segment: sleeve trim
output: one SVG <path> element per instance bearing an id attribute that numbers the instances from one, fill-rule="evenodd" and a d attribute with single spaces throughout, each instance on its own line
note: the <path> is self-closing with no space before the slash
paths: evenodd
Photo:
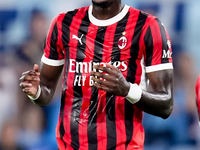
<path id="1" fill-rule="evenodd" d="M 55 60 L 47 58 L 43 55 L 41 59 L 42 62 L 48 65 L 55 66 L 60 66 L 64 64 L 65 60 L 64 59 L 60 60 Z"/>
<path id="2" fill-rule="evenodd" d="M 164 63 L 166 64 L 162 64 L 151 66 L 146 67 L 146 71 L 147 73 L 150 72 L 158 71 L 168 69 L 173 69 L 173 67 L 172 63 Z"/>

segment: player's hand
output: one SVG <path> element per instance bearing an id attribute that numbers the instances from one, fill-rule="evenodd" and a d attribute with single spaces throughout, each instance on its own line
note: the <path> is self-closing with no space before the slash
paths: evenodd
<path id="1" fill-rule="evenodd" d="M 93 76 L 92 79 L 94 81 L 93 86 L 96 86 L 97 88 L 113 94 L 117 96 L 123 96 L 123 97 L 127 96 L 128 92 L 129 92 L 130 84 L 128 83 L 119 69 L 109 64 L 106 64 L 106 67 L 103 67 L 99 65 L 95 65 L 94 67 L 95 69 L 101 71 L 99 72 L 92 71 L 89 73 Z"/>
<path id="2" fill-rule="evenodd" d="M 38 91 L 38 87 L 40 83 L 40 76 L 39 67 L 36 63 L 33 68 L 33 70 L 28 70 L 30 71 L 23 72 L 21 78 L 19 80 L 19 85 L 24 93 L 28 95 L 36 95 L 37 91 Z"/>

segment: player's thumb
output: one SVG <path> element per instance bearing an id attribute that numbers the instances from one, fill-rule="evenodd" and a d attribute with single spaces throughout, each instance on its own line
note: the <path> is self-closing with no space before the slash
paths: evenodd
<path id="1" fill-rule="evenodd" d="M 33 69 L 35 72 L 39 72 L 39 67 L 36 63 L 33 68 Z"/>

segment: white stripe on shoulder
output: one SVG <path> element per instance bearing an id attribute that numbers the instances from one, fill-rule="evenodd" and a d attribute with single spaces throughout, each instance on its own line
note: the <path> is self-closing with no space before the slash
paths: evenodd
<path id="1" fill-rule="evenodd" d="M 42 62 L 48 65 L 53 66 L 60 66 L 64 64 L 65 60 L 64 59 L 60 60 L 56 60 L 50 59 L 46 57 L 43 55 L 41 59 Z"/>
<path id="2" fill-rule="evenodd" d="M 173 69 L 173 64 L 171 63 L 163 63 L 165 64 L 161 64 L 152 66 L 145 67 L 146 69 L 147 74 L 149 72 L 151 72 L 158 71 L 168 69 Z"/>

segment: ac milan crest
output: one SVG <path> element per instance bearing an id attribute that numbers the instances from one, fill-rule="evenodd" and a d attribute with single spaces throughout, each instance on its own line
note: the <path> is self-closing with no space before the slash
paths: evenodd
<path id="1" fill-rule="evenodd" d="M 118 48 L 120 49 L 124 49 L 126 47 L 127 43 L 127 38 L 124 36 L 120 37 L 120 39 L 118 41 Z"/>

